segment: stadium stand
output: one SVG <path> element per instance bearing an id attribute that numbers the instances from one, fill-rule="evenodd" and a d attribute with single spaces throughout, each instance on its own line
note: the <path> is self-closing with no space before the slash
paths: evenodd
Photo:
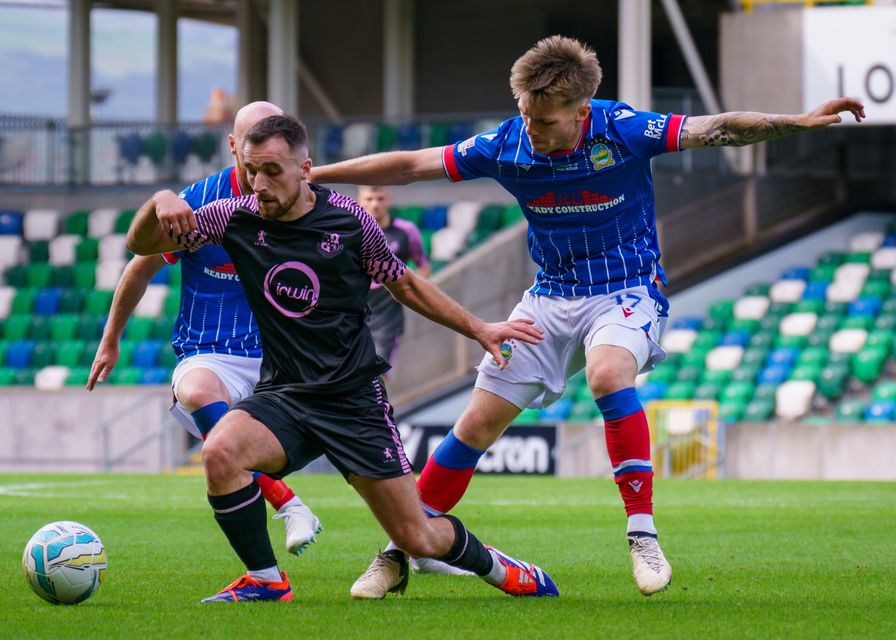
<path id="1" fill-rule="evenodd" d="M 43 391 L 85 384 L 112 300 L 113 291 L 130 256 L 125 245 L 125 233 L 136 211 L 103 208 L 90 211 L 80 210 L 63 217 L 56 210 L 0 211 L 0 269 L 4 275 L 0 291 L 0 386 L 33 385 Z M 155 276 L 126 328 L 119 363 L 109 382 L 113 384 L 166 384 L 177 361 L 167 343 L 179 308 L 180 269 L 167 267 Z M 407 206 L 394 209 L 394 216 L 410 220 L 420 227 L 426 251 L 436 270 L 486 239 L 489 235 L 523 219 L 518 205 L 462 203 L 451 205 Z"/>

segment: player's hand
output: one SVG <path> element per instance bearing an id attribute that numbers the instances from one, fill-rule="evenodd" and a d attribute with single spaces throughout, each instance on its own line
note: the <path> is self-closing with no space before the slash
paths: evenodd
<path id="1" fill-rule="evenodd" d="M 96 383 L 102 383 L 107 380 L 118 360 L 120 356 L 120 350 L 118 342 L 109 344 L 101 342 L 90 370 L 86 387 L 88 391 L 92 391 Z"/>
<path id="2" fill-rule="evenodd" d="M 863 103 L 854 98 L 844 97 L 823 103 L 804 116 L 804 125 L 810 129 L 819 129 L 843 121 L 839 113 L 847 111 L 851 112 L 856 122 L 860 122 L 866 117 Z"/>
<path id="3" fill-rule="evenodd" d="M 533 319 L 521 318 L 504 322 L 492 323 L 484 323 L 476 335 L 477 340 L 492 356 L 499 369 L 503 369 L 510 360 L 502 355 L 501 348 L 504 343 L 509 340 L 516 340 L 532 344 L 538 344 L 544 337 L 543 329 L 535 326 Z"/>
<path id="4" fill-rule="evenodd" d="M 174 239 L 189 233 L 198 228 L 195 215 L 189 204 L 172 192 L 166 191 L 155 195 L 155 204 L 156 216 L 162 228 Z"/>

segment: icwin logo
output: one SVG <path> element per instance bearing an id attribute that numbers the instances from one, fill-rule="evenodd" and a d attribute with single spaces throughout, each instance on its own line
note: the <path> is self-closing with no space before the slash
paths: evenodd
<path id="1" fill-rule="evenodd" d="M 266 276 L 264 282 L 264 294 L 269 303 L 285 316 L 292 318 L 301 318 L 311 313 L 317 306 L 320 294 L 320 282 L 315 272 L 306 264 L 299 262 L 288 262 L 273 267 Z"/>

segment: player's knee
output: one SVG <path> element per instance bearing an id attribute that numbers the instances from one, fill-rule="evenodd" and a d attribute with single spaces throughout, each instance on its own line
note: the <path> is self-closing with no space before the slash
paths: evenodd
<path id="1" fill-rule="evenodd" d="M 588 384 L 595 398 L 599 398 L 603 396 L 608 395 L 627 387 L 633 386 L 634 381 L 628 371 L 622 370 L 612 362 L 605 362 L 591 366 L 587 372 L 587 378 Z"/>
<path id="2" fill-rule="evenodd" d="M 226 438 L 210 438 L 203 443 L 202 452 L 202 461 L 207 479 L 213 483 L 230 477 L 234 473 L 240 471 L 234 463 L 235 451 Z"/>
<path id="3" fill-rule="evenodd" d="M 210 404 L 217 402 L 230 402 L 230 398 L 221 395 L 219 388 L 205 385 L 190 385 L 178 390 L 178 401 L 190 411 L 195 411 Z"/>

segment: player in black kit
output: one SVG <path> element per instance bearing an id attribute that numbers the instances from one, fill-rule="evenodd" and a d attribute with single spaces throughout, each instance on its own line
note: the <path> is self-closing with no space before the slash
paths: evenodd
<path id="1" fill-rule="evenodd" d="M 229 601 L 293 600 L 287 574 L 280 572 L 267 531 L 264 500 L 249 470 L 259 470 L 279 479 L 324 454 L 363 498 L 397 547 L 413 556 L 433 557 L 475 573 L 509 595 L 556 596 L 559 592 L 550 577 L 539 568 L 482 545 L 455 516 L 425 517 L 381 379 L 389 364 L 377 356 L 364 319 L 370 280 L 383 283 L 397 300 L 421 314 L 479 342 L 501 364 L 500 344 L 510 338 L 537 344 L 543 333 L 526 320 L 488 324 L 469 313 L 427 281 L 417 277 L 391 252 L 377 223 L 352 199 L 307 182 L 311 167 L 304 127 L 290 116 L 271 116 L 256 124 L 245 137 L 244 163 L 254 195 L 219 201 L 190 214 L 157 215 L 153 209 L 140 210 L 127 236 L 130 250 L 144 255 L 184 248 L 193 250 L 207 243 L 221 244 L 231 256 L 260 329 L 264 350 L 261 377 L 253 395 L 237 403 L 221 420 L 203 446 L 203 460 L 214 517 L 249 572 L 204 602 Z M 382 555 L 388 590 L 403 592 L 408 580 L 404 554 Z M 355 598 L 372 597 L 352 590 Z"/>

